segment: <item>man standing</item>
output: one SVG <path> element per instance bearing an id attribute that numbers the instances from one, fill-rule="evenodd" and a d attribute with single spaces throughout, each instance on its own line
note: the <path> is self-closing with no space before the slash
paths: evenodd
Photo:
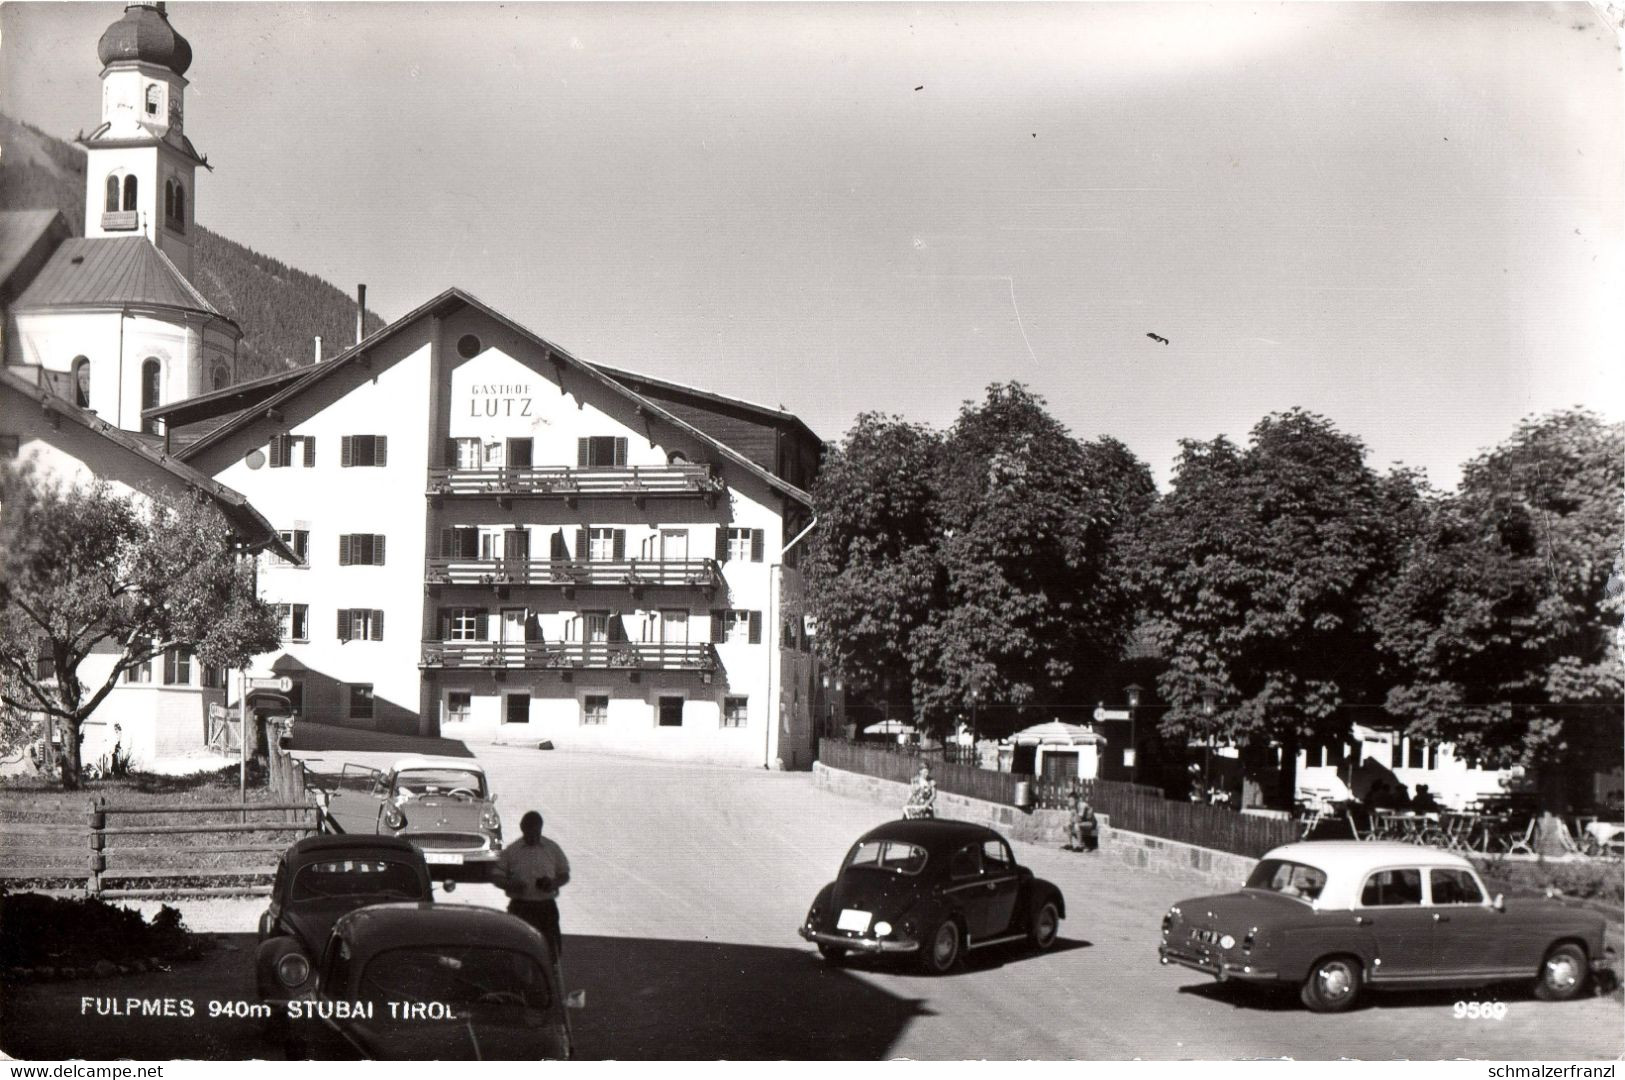
<path id="1" fill-rule="evenodd" d="M 504 847 L 493 869 L 492 880 L 506 892 L 510 899 L 508 910 L 540 931 L 551 945 L 556 961 L 562 956 L 562 941 L 557 903 L 558 891 L 570 881 L 569 862 L 559 845 L 542 835 L 544 820 L 540 813 L 528 810 L 520 821 L 521 838 Z"/>

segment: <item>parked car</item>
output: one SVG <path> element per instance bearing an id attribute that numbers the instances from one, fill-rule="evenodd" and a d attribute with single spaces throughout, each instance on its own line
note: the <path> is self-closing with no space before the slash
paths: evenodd
<path id="1" fill-rule="evenodd" d="M 1025 939 L 1036 950 L 1047 950 L 1055 943 L 1066 906 L 1059 888 L 1016 863 L 1007 840 L 992 829 L 971 823 L 934 819 L 893 820 L 861 836 L 847 855 L 836 879 L 818 893 L 799 932 L 828 960 L 838 962 L 851 953 L 913 956 L 928 973 L 943 973 L 952 968 L 964 951 Z"/>
<path id="2" fill-rule="evenodd" d="M 1613 951 L 1605 946 L 1603 915 L 1554 901 L 1492 898 L 1471 864 L 1462 857 L 1433 848 L 1398 842 L 1312 841 L 1278 847 L 1263 856 L 1240 891 L 1179 901 L 1162 919 L 1161 963 L 1179 964 L 1226 981 L 1297 987 L 1304 1005 L 1317 1012 L 1349 1009 L 1365 990 L 1425 986 L 1468 986 L 1531 979 L 1538 998 L 1563 1001 L 1579 994 L 1592 974 L 1611 970 Z"/>
<path id="3" fill-rule="evenodd" d="M 289 1056 L 322 1059 L 442 1059 L 525 1060 L 569 1058 L 573 1052 L 568 1008 L 583 1004 L 582 994 L 562 995 L 556 962 L 543 936 L 526 922 L 504 912 L 473 906 L 398 903 L 366 907 L 339 918 L 322 953 L 313 994 L 289 1004 Z"/>
<path id="4" fill-rule="evenodd" d="M 432 884 L 422 852 L 403 839 L 379 836 L 319 835 L 299 840 L 282 854 L 277 865 L 269 905 L 260 918 L 255 966 L 258 997 L 273 1006 L 273 1019 L 284 1018 L 283 1003 L 310 990 L 314 964 L 337 919 L 365 905 L 396 901 L 430 901 Z"/>
<path id="5" fill-rule="evenodd" d="M 399 758 L 386 771 L 346 764 L 336 788 L 319 793 L 323 831 L 357 835 L 387 835 L 404 837 L 422 850 L 435 878 L 456 881 L 485 881 L 502 847 L 501 824 L 483 767 L 474 759 L 414 755 Z"/>

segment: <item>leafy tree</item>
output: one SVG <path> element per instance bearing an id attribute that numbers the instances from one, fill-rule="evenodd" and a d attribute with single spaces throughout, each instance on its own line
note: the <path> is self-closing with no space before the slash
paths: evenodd
<path id="1" fill-rule="evenodd" d="M 1339 706 L 1375 693 L 1374 636 L 1365 617 L 1365 602 L 1392 563 L 1394 521 L 1415 499 L 1409 473 L 1381 479 L 1365 465 L 1363 445 L 1316 414 L 1295 410 L 1267 416 L 1255 426 L 1245 450 L 1222 436 L 1208 443 L 1184 441 L 1171 490 L 1151 511 L 1139 532 L 1134 557 L 1136 583 L 1150 619 L 1150 632 L 1169 664 L 1158 680 L 1159 693 L 1170 705 L 1161 726 L 1165 736 L 1211 738 L 1255 749 L 1280 745 L 1287 765 L 1281 779 L 1290 799 L 1298 747 L 1345 737 L 1349 728 Z M 1206 716 L 1202 698 L 1211 693 L 1217 701 L 1214 715 Z"/>
<path id="2" fill-rule="evenodd" d="M 233 667 L 279 644 L 276 611 L 256 596 L 253 564 L 239 555 L 226 520 L 201 497 L 141 503 L 101 482 L 71 489 L 39 479 L 26 466 L 0 468 L 0 704 L 44 715 L 48 724 L 64 731 L 63 785 L 79 786 L 82 727 L 126 672 L 175 647 L 190 647 L 203 664 Z M 82 679 L 82 665 L 94 654 L 111 665 L 88 682 Z"/>
<path id="3" fill-rule="evenodd" d="M 1492 765 L 1541 764 L 1598 741 L 1582 720 L 1607 717 L 1605 745 L 1618 750 L 1618 707 L 1625 685 L 1620 653 L 1622 549 L 1625 544 L 1625 425 L 1608 424 L 1582 409 L 1525 420 L 1508 441 L 1467 464 L 1457 494 L 1430 498 L 1395 579 L 1373 611 L 1381 646 L 1394 680 L 1385 704 L 1417 736 L 1449 742 Z"/>
<path id="4" fill-rule="evenodd" d="M 938 530 L 931 486 L 940 439 L 934 432 L 895 416 L 861 413 L 843 442 L 825 455 L 812 492 L 819 526 L 813 533 L 807 568 L 808 602 L 818 625 L 817 639 L 822 659 L 844 675 L 856 692 L 883 693 L 894 684 L 905 693 L 913 636 L 926 619 L 940 591 L 934 545 Z"/>
<path id="5" fill-rule="evenodd" d="M 1133 625 L 1133 600 L 1117 571 L 1119 527 L 1155 497 L 1149 470 L 1115 439 L 1082 445 L 1046 410 L 1044 401 L 1020 383 L 990 385 L 982 403 L 967 403 L 944 441 L 935 478 L 935 516 L 942 526 L 936 549 L 944 580 L 942 599 L 911 642 L 918 712 L 939 722 L 976 704 L 1022 705 L 1063 688 L 1080 673 L 1118 659 Z"/>

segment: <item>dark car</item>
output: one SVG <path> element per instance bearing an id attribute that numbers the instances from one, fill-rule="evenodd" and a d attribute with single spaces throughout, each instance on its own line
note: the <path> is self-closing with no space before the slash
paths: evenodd
<path id="1" fill-rule="evenodd" d="M 501 823 L 483 766 L 472 758 L 408 755 L 397 758 L 386 771 L 348 764 L 343 769 L 337 787 L 319 794 L 322 830 L 342 834 L 400 836 L 421 848 L 436 880 L 481 882 L 487 880 L 502 846 Z"/>
<path id="2" fill-rule="evenodd" d="M 544 936 L 517 917 L 487 907 L 425 904 L 382 904 L 357 910 L 336 922 L 319 963 L 314 993 L 288 1004 L 289 1055 L 322 1059 L 439 1059 L 526 1060 L 570 1058 L 572 1047 L 568 1007 L 579 1006 L 581 995 L 561 995 L 556 963 Z"/>
<path id="3" fill-rule="evenodd" d="M 428 901 L 431 897 L 431 880 L 422 853 L 407 841 L 392 837 L 319 835 L 302 839 L 287 849 L 278 861 L 269 905 L 259 920 L 255 983 L 262 1001 L 273 1003 L 273 1017 L 281 1019 L 281 1003 L 309 990 L 314 963 L 338 918 L 363 906 L 394 901 Z"/>
<path id="4" fill-rule="evenodd" d="M 1329 1013 L 1350 1008 L 1366 989 L 1482 985 L 1513 980 L 1530 981 L 1538 998 L 1563 1001 L 1580 993 L 1591 975 L 1610 971 L 1614 951 L 1604 945 L 1605 919 L 1598 913 L 1552 901 L 1490 897 L 1471 864 L 1464 858 L 1433 848 L 1397 842 L 1316 841 L 1286 845 L 1266 853 L 1240 891 L 1179 901 L 1163 918 L 1160 959 L 1226 980 L 1297 988 L 1306 1007 Z"/>
<path id="5" fill-rule="evenodd" d="M 1016 863 L 1007 840 L 992 829 L 970 823 L 935 819 L 896 820 L 869 831 L 856 842 L 843 862 L 838 878 L 820 891 L 799 931 L 828 960 L 839 961 L 851 953 L 912 956 L 929 973 L 947 972 L 966 950 L 1023 940 L 1039 951 L 1053 946 L 1066 908 L 1059 888 Z"/>

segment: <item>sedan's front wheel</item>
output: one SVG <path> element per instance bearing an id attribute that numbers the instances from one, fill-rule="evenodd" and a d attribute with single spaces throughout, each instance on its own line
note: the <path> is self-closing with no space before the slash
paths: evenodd
<path id="1" fill-rule="evenodd" d="M 817 948 L 822 958 L 830 964 L 839 964 L 845 961 L 847 950 L 839 946 L 835 946 L 822 943 L 818 943 Z"/>
<path id="2" fill-rule="evenodd" d="M 1544 959 L 1535 987 L 1535 995 L 1542 1000 L 1551 1001 L 1569 1000 L 1579 994 L 1589 973 L 1585 951 L 1575 944 L 1564 944 L 1553 948 Z"/>
<path id="3" fill-rule="evenodd" d="M 928 973 L 943 974 L 952 969 L 960 955 L 960 931 L 958 925 L 951 919 L 944 918 L 924 939 L 924 948 L 921 953 L 922 966 Z"/>
<path id="4" fill-rule="evenodd" d="M 1350 957 L 1331 957 L 1319 961 L 1310 972 L 1302 987 L 1300 995 L 1302 1001 L 1312 1012 L 1340 1012 L 1352 1007 L 1359 995 L 1362 978 L 1362 971 L 1359 962 Z"/>

